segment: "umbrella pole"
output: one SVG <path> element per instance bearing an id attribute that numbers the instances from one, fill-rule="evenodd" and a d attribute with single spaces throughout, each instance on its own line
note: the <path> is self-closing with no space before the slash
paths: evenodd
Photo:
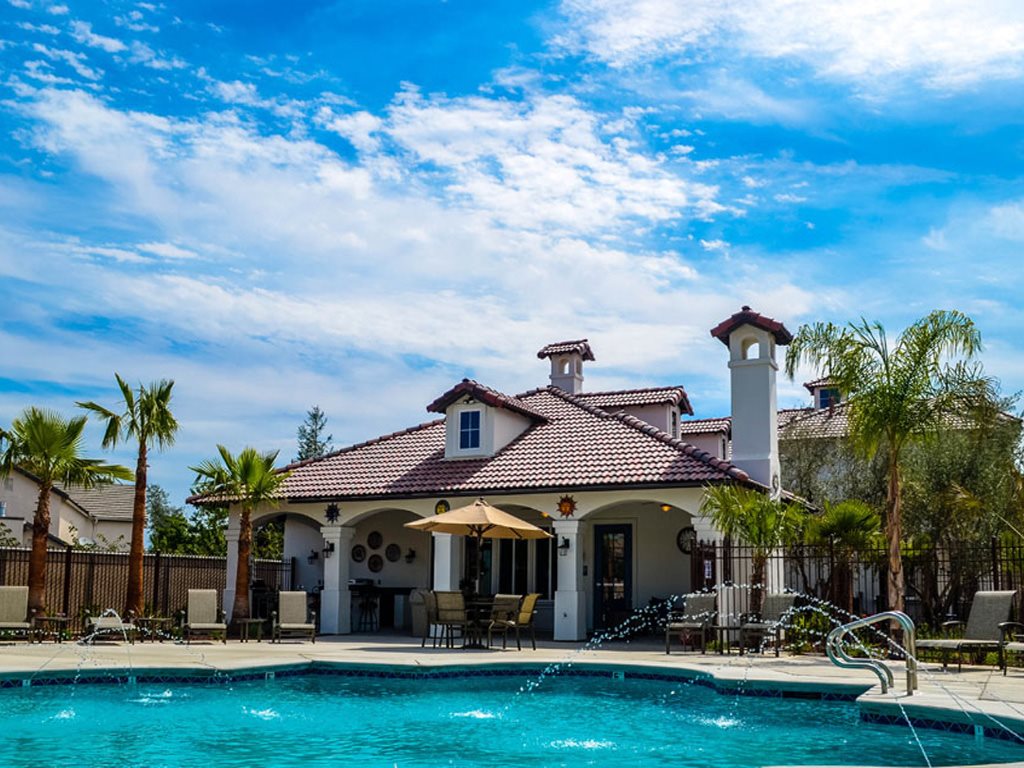
<path id="1" fill-rule="evenodd" d="M 476 589 L 475 591 L 477 596 L 481 595 L 480 587 L 482 572 L 482 565 L 483 561 L 482 550 L 482 541 L 483 537 L 482 532 L 477 535 L 477 558 L 476 583 Z"/>

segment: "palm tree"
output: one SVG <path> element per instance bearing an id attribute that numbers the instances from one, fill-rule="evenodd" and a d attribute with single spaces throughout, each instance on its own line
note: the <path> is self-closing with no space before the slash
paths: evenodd
<path id="1" fill-rule="evenodd" d="M 783 545 L 792 541 L 799 531 L 801 514 L 796 506 L 771 498 L 767 493 L 736 485 L 707 486 L 701 505 L 701 513 L 710 517 L 715 527 L 725 536 L 736 539 L 750 547 L 752 568 L 750 608 L 752 612 L 761 613 L 766 567 L 769 556 Z"/>
<path id="2" fill-rule="evenodd" d="M 876 512 L 865 502 L 857 500 L 846 500 L 833 505 L 825 501 L 823 514 L 809 519 L 806 534 L 807 540 L 812 543 L 830 545 L 834 558 L 832 577 L 832 599 L 850 614 L 853 613 L 853 586 L 852 582 L 853 562 L 857 553 L 868 548 L 879 531 L 880 521 Z"/>
<path id="3" fill-rule="evenodd" d="M 250 557 L 253 543 L 252 512 L 261 505 L 278 503 L 279 490 L 289 473 L 275 471 L 274 466 L 278 452 L 261 453 L 251 447 L 243 448 L 236 457 L 224 446 L 218 445 L 220 460 L 207 460 L 190 469 L 197 475 L 194 487 L 195 492 L 208 496 L 212 500 L 240 504 L 241 512 L 234 600 L 232 618 L 248 618 L 250 614 L 249 598 L 250 570 Z"/>
<path id="4" fill-rule="evenodd" d="M 882 325 L 862 320 L 840 328 L 828 322 L 801 326 L 787 350 L 786 373 L 792 380 L 801 362 L 807 362 L 826 375 L 848 405 L 850 439 L 868 459 L 881 452 L 887 463 L 887 482 L 884 521 L 888 553 L 888 600 L 890 609 L 903 610 L 905 589 L 900 545 L 902 537 L 901 491 L 905 450 L 910 444 L 947 426 L 953 418 L 991 409 L 996 401 L 992 380 L 984 376 L 979 365 L 970 362 L 981 349 L 980 334 L 971 319 L 960 312 L 936 310 L 905 329 L 892 346 Z"/>
<path id="5" fill-rule="evenodd" d="M 50 525 L 50 492 L 56 483 L 87 488 L 121 479 L 130 480 L 134 477 L 128 468 L 82 457 L 83 431 L 88 419 L 84 416 L 68 419 L 53 411 L 30 407 L 13 421 L 10 430 L 0 430 L 0 444 L 3 448 L 0 458 L 0 478 L 6 478 L 18 467 L 34 476 L 40 486 L 32 530 L 32 544 L 29 565 L 29 608 L 35 612 L 45 612 L 45 591 L 47 544 Z"/>
<path id="6" fill-rule="evenodd" d="M 124 411 L 119 413 L 92 402 L 77 402 L 78 406 L 100 415 L 107 422 L 102 444 L 104 448 L 113 449 L 121 439 L 138 443 L 127 590 L 125 614 L 143 615 L 143 572 L 144 536 L 146 524 L 146 507 L 148 451 L 155 447 L 161 449 L 172 444 L 179 425 L 169 408 L 174 381 L 162 380 L 146 386 L 140 385 L 136 392 L 115 372 L 115 378 L 121 393 L 123 402 L 117 406 Z"/>

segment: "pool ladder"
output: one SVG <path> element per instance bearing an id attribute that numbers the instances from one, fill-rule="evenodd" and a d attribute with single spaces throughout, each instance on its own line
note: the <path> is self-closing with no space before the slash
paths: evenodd
<path id="1" fill-rule="evenodd" d="M 830 632 L 826 640 L 826 652 L 830 660 L 838 667 L 856 669 L 869 669 L 879 677 L 883 695 L 895 684 L 894 676 L 890 667 L 879 659 L 851 657 L 846 650 L 846 636 L 854 630 L 886 621 L 895 621 L 901 625 L 905 633 L 904 646 L 906 658 L 907 695 L 911 696 L 918 687 L 916 652 L 916 635 L 914 621 L 902 611 L 885 611 L 841 625 Z"/>

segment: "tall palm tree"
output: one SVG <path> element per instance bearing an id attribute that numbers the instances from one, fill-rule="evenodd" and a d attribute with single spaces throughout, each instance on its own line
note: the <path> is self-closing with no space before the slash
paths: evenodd
<path id="1" fill-rule="evenodd" d="M 37 613 L 45 611 L 45 591 L 47 544 L 50 525 L 50 493 L 56 483 L 87 488 L 121 479 L 130 480 L 134 477 L 128 468 L 82 457 L 83 431 L 88 419 L 84 416 L 68 419 L 53 411 L 30 407 L 14 420 L 9 430 L 0 430 L 0 478 L 6 478 L 18 467 L 34 476 L 40 485 L 32 530 L 32 544 L 29 565 L 29 608 Z"/>
<path id="2" fill-rule="evenodd" d="M 751 562 L 752 566 L 750 607 L 753 612 L 761 613 L 766 565 L 771 554 L 785 544 L 791 542 L 799 532 L 802 514 L 795 505 L 773 499 L 766 493 L 736 485 L 707 486 L 701 505 L 702 514 L 709 516 L 717 529 L 725 536 L 738 540 L 751 548 Z"/>
<path id="3" fill-rule="evenodd" d="M 240 504 L 240 526 L 234 600 L 232 614 L 233 618 L 249 618 L 250 558 L 253 544 L 252 513 L 262 505 L 275 505 L 279 500 L 279 491 L 288 473 L 276 471 L 274 465 L 278 455 L 277 451 L 262 453 L 251 447 L 243 448 L 236 457 L 224 446 L 218 445 L 220 460 L 207 460 L 190 469 L 196 473 L 195 491 L 217 501 Z"/>
<path id="4" fill-rule="evenodd" d="M 170 409 L 170 403 L 174 381 L 163 379 L 148 386 L 140 385 L 136 392 L 115 372 L 115 378 L 122 395 L 122 403 L 118 404 L 119 413 L 93 402 L 77 402 L 78 406 L 97 414 L 107 422 L 102 446 L 109 449 L 115 448 L 120 440 L 138 442 L 127 591 L 125 613 L 139 615 L 143 614 L 143 566 L 148 460 L 148 451 L 155 447 L 161 449 L 172 444 L 179 425 Z"/>
<path id="5" fill-rule="evenodd" d="M 853 586 L 852 582 L 853 562 L 857 552 L 865 550 L 879 533 L 880 521 L 876 512 L 865 502 L 858 500 L 847 500 L 834 504 L 825 501 L 823 514 L 809 519 L 806 534 L 808 542 L 831 545 L 834 558 L 832 577 L 832 599 L 850 614 L 853 614 Z"/>
<path id="6" fill-rule="evenodd" d="M 839 327 L 827 322 L 801 326 L 787 350 L 786 373 L 792 380 L 801 361 L 809 363 L 830 379 L 848 405 L 849 433 L 855 447 L 870 459 L 880 452 L 887 462 L 887 483 L 884 521 L 888 554 L 887 595 L 890 609 L 903 610 L 905 589 L 900 546 L 902 537 L 901 491 L 905 450 L 909 444 L 935 433 L 953 419 L 995 407 L 996 400 L 993 383 L 972 360 L 981 349 L 980 333 L 971 319 L 961 312 L 936 310 L 905 329 L 891 345 L 882 324 L 862 321 Z"/>

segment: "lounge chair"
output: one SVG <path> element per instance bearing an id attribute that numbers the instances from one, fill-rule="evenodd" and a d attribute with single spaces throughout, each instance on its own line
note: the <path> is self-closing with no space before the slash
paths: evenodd
<path id="1" fill-rule="evenodd" d="M 765 595 L 761 613 L 752 615 L 741 621 L 739 633 L 740 651 L 741 655 L 746 651 L 748 638 L 757 638 L 762 647 L 766 637 L 771 637 L 773 642 L 775 656 L 779 658 L 782 634 L 786 621 L 795 607 L 798 594 L 773 593 Z"/>
<path id="2" fill-rule="evenodd" d="M 102 636 L 114 636 L 114 639 L 121 640 L 127 639 L 130 644 L 134 644 L 137 633 L 137 629 L 129 615 L 129 621 L 124 621 L 120 616 L 114 613 L 105 613 L 94 617 L 87 611 L 84 615 L 85 634 L 84 641 L 91 642 Z"/>
<path id="3" fill-rule="evenodd" d="M 943 622 L 943 629 L 948 632 L 963 626 L 962 637 L 956 638 L 919 639 L 915 642 L 917 650 L 942 650 L 942 664 L 944 669 L 948 666 L 949 654 L 953 651 L 957 652 L 958 672 L 962 667 L 962 655 L 964 651 L 975 652 L 985 652 L 994 651 L 999 654 L 999 662 L 1002 667 L 1004 646 L 1003 640 L 1004 632 L 1002 625 L 1008 623 L 1016 591 L 979 591 L 974 595 L 966 625 L 959 621 Z"/>
<path id="4" fill-rule="evenodd" d="M 707 642 L 717 611 L 715 594 L 694 594 L 675 601 L 668 611 L 665 629 L 665 640 L 666 654 L 670 654 L 671 636 L 677 632 L 681 643 L 685 644 L 689 639 L 691 648 L 695 647 L 693 639 L 699 636 L 701 652 L 706 653 Z"/>
<path id="5" fill-rule="evenodd" d="M 442 629 L 442 642 L 447 643 L 448 648 L 453 647 L 455 630 L 458 629 L 465 642 L 469 623 L 464 597 L 462 592 L 440 591 L 435 593 L 437 605 L 437 623 Z"/>
<path id="6" fill-rule="evenodd" d="M 32 636 L 33 624 L 28 607 L 28 600 L 29 590 L 27 586 L 0 586 L 0 633 L 21 633 L 25 638 L 30 640 Z"/>
<path id="7" fill-rule="evenodd" d="M 182 634 L 188 645 L 194 635 L 206 636 L 214 638 L 217 634 L 221 634 L 222 642 L 226 645 L 227 629 L 224 611 L 217 608 L 217 590 L 188 589 L 186 622 L 182 625 Z"/>
<path id="8" fill-rule="evenodd" d="M 308 612 L 307 603 L 307 594 L 303 591 L 281 591 L 279 595 L 279 602 L 278 611 L 272 612 L 272 633 L 271 642 L 280 642 L 281 636 L 290 635 L 303 637 L 308 636 L 315 644 L 316 628 L 316 614 Z"/>
<path id="9" fill-rule="evenodd" d="M 495 594 L 488 619 L 487 634 L 487 647 L 491 648 L 493 635 L 498 632 L 502 634 L 504 650 L 507 646 L 507 636 L 509 630 L 515 628 L 522 599 L 520 595 L 502 594 Z"/>

